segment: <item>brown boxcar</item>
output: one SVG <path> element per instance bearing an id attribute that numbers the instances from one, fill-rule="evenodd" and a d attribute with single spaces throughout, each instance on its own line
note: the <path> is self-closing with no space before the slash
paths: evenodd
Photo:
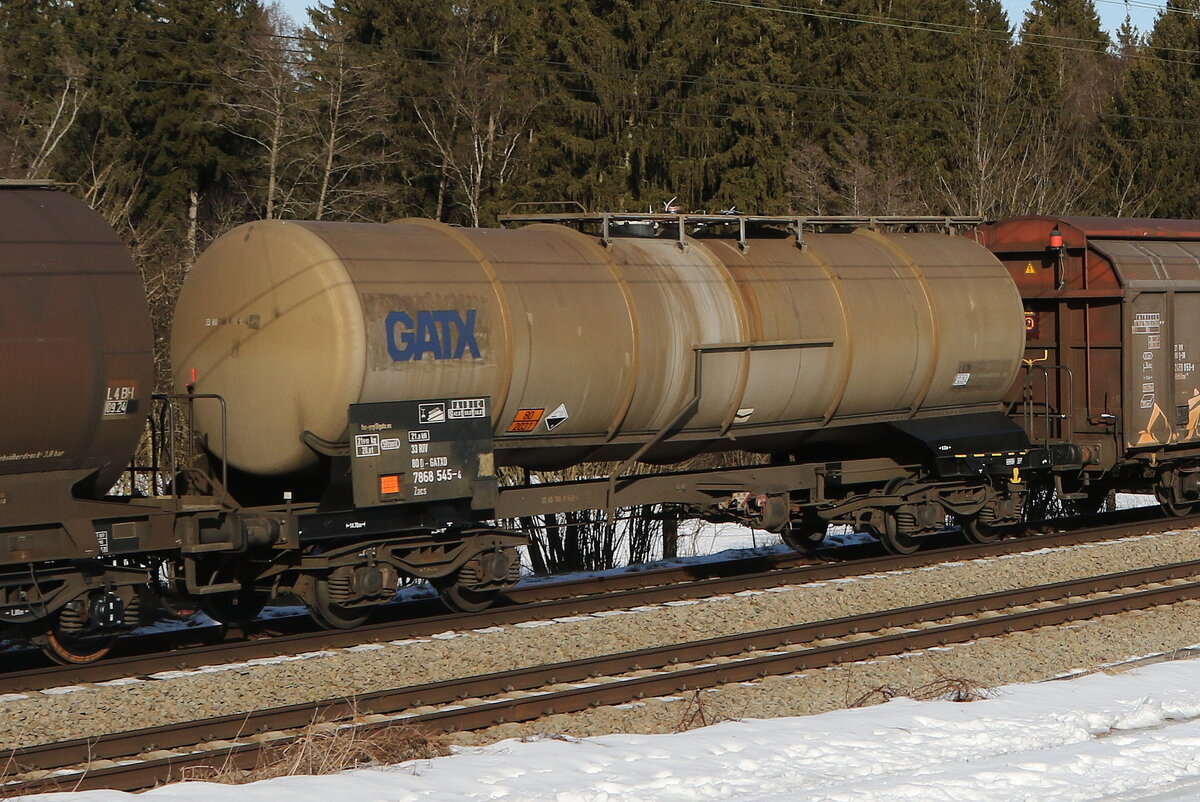
<path id="1" fill-rule="evenodd" d="M 1010 409 L 1021 418 L 1034 442 L 1078 444 L 1080 468 L 1086 473 L 1121 472 L 1132 478 L 1143 473 L 1167 503 L 1185 503 L 1199 499 L 1188 461 L 1200 452 L 1200 244 L 1200 221 L 1035 216 L 1006 220 L 982 227 L 979 239 L 1005 263 L 1024 300 L 1026 330 L 1025 369 L 1008 394 Z"/>

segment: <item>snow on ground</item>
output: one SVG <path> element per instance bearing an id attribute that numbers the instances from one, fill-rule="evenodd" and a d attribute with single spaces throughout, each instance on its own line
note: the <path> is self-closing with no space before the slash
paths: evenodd
<path id="1" fill-rule="evenodd" d="M 1200 659 L 1146 665 L 1132 671 L 995 689 L 987 699 L 971 702 L 893 700 L 883 705 L 800 718 L 730 721 L 676 735 L 615 735 L 584 739 L 547 739 L 502 742 L 488 747 L 461 749 L 453 756 L 320 777 L 291 777 L 238 786 L 197 783 L 174 784 L 140 795 L 145 802 L 168 800 L 187 802 L 324 802 L 333 797 L 391 802 L 503 800 L 570 802 L 717 800 L 772 802 L 787 800 L 973 800 L 1036 800 L 1040 802 L 1091 800 L 1175 802 L 1200 798 Z M 42 802 L 112 802 L 134 798 L 119 792 L 98 791 L 37 797 Z"/>
<path id="2" fill-rule="evenodd" d="M 1151 494 L 1139 494 L 1117 493 L 1114 498 L 1115 509 L 1127 509 L 1131 508 L 1153 506 L 1158 503 L 1155 497 Z"/>

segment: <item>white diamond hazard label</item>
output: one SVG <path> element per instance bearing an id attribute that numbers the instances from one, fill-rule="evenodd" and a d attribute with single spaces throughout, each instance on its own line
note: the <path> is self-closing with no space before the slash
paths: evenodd
<path id="1" fill-rule="evenodd" d="M 569 414 L 564 404 L 561 404 L 544 418 L 547 430 L 553 430 L 569 418 Z"/>

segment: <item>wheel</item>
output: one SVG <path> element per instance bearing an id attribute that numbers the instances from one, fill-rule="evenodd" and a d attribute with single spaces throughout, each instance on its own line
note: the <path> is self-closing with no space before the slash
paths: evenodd
<path id="1" fill-rule="evenodd" d="M 800 518 L 789 522 L 779 533 L 784 543 L 789 547 L 802 554 L 811 555 L 823 544 L 828 528 L 828 523 L 816 514 L 801 514 Z"/>
<path id="2" fill-rule="evenodd" d="M 872 532 L 887 552 L 896 555 L 906 555 L 914 553 L 920 548 L 920 538 L 899 533 L 895 516 L 890 512 L 885 514 L 885 524 L 882 532 L 872 527 Z"/>
<path id="3" fill-rule="evenodd" d="M 228 626 L 241 627 L 256 619 L 266 605 L 267 597 L 248 586 L 240 591 L 223 594 L 215 594 L 201 598 L 200 609 L 208 616 L 219 623 Z"/>
<path id="4" fill-rule="evenodd" d="M 969 516 L 955 517 L 960 526 L 964 537 L 969 543 L 982 544 L 994 543 L 1002 538 L 1002 529 L 980 520 L 980 516 L 977 514 Z"/>
<path id="5" fill-rule="evenodd" d="M 108 594 L 107 598 L 79 597 L 61 608 L 50 617 L 29 625 L 26 629 L 32 642 L 40 647 L 44 654 L 53 661 L 62 665 L 80 665 L 94 662 L 105 656 L 115 643 L 117 630 L 127 621 L 137 619 L 137 596 L 125 607 L 115 594 Z M 90 620 L 93 615 L 98 615 L 107 628 L 92 628 L 96 622 Z"/>
<path id="6" fill-rule="evenodd" d="M 329 600 L 329 584 L 327 578 L 313 579 L 315 585 L 310 598 L 306 598 L 311 616 L 317 624 L 326 629 L 344 630 L 356 628 L 365 622 L 371 613 L 371 607 L 346 608 Z"/>
<path id="7" fill-rule="evenodd" d="M 455 612 L 461 612 L 468 613 L 481 611 L 491 606 L 500 595 L 500 589 L 475 590 L 452 582 L 435 585 L 441 600 L 446 607 Z"/>
<path id="8" fill-rule="evenodd" d="M 1169 515 L 1175 517 L 1186 517 L 1195 513 L 1196 505 L 1192 503 L 1181 503 L 1176 500 L 1172 487 L 1159 484 L 1155 486 L 1155 496 L 1163 510 Z"/>
<path id="9" fill-rule="evenodd" d="M 914 553 L 920 548 L 920 538 L 900 533 L 896 513 L 885 509 L 880 512 L 883 520 L 882 528 L 876 525 L 869 526 L 870 531 L 880 542 L 888 553 L 898 555 L 906 555 Z M 904 496 L 905 491 L 913 488 L 914 484 L 911 480 L 902 477 L 890 480 L 884 488 L 884 495 Z"/>
<path id="10" fill-rule="evenodd" d="M 219 623 L 230 626 L 240 627 L 254 620 L 261 612 L 269 597 L 259 591 L 248 581 L 249 577 L 243 576 L 236 566 L 222 565 L 212 570 L 209 579 L 209 584 L 216 584 L 231 581 L 241 581 L 242 589 L 230 593 L 212 594 L 201 598 L 199 606 L 204 613 Z"/>
<path id="11" fill-rule="evenodd" d="M 105 656 L 111 649 L 115 640 L 114 635 L 90 636 L 79 636 L 65 633 L 56 627 L 35 640 L 48 658 L 60 665 L 82 665 L 94 662 Z"/>

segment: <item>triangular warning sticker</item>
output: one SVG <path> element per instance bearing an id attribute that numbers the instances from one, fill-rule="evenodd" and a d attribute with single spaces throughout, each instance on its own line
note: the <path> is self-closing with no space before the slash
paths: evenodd
<path id="1" fill-rule="evenodd" d="M 1025 274 L 1036 274 L 1036 269 L 1031 262 L 1026 265 Z"/>
<path id="2" fill-rule="evenodd" d="M 547 430 L 553 430 L 568 419 L 569 415 L 564 403 L 560 405 L 547 415 L 544 420 L 546 425 Z"/>

